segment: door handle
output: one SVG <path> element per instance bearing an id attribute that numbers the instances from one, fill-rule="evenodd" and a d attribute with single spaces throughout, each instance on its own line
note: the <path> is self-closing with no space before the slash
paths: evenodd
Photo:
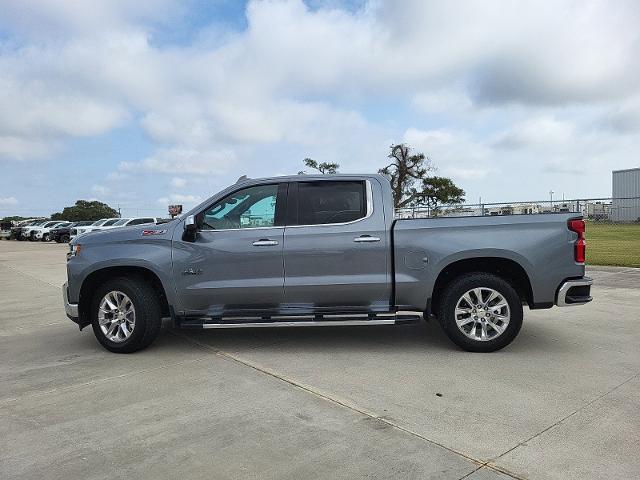
<path id="1" fill-rule="evenodd" d="M 373 242 L 379 242 L 381 238 L 368 235 L 362 235 L 359 237 L 357 237 L 352 241 L 360 243 Z"/>
<path id="2" fill-rule="evenodd" d="M 279 242 L 275 240 L 265 239 L 261 239 L 256 241 L 255 241 L 251 244 L 254 246 L 275 246 L 279 244 Z"/>

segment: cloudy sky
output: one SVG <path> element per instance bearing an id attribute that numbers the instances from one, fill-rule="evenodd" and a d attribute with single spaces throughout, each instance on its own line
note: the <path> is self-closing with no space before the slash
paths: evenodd
<path id="1" fill-rule="evenodd" d="M 567 198 L 611 195 L 611 170 L 640 166 L 640 3 L 636 1 L 436 1 L 278 0 L 242 2 L 238 0 L 182 1 L 161 0 L 49 1 L 0 0 L 0 214 L 48 214 L 80 199 L 97 199 L 121 206 L 124 215 L 165 213 L 167 203 L 195 204 L 244 174 L 253 177 L 297 173 L 304 157 L 340 162 L 342 172 L 374 172 L 384 165 L 391 142 L 405 142 L 430 157 L 441 175 L 452 177 L 466 191 L 469 202 L 547 199 L 551 189 Z"/>

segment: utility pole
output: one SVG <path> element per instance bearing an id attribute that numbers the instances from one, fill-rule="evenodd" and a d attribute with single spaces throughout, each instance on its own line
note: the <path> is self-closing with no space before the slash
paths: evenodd
<path id="1" fill-rule="evenodd" d="M 550 203 L 551 209 L 553 212 L 553 197 L 554 191 L 552 190 L 549 191 L 550 197 Z"/>

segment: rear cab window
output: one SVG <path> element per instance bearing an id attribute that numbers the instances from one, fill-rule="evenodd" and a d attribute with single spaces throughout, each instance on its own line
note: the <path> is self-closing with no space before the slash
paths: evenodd
<path id="1" fill-rule="evenodd" d="M 367 203 L 365 181 L 310 181 L 308 182 L 297 182 L 297 217 L 294 222 L 298 225 L 321 225 L 354 222 L 367 216 Z"/>

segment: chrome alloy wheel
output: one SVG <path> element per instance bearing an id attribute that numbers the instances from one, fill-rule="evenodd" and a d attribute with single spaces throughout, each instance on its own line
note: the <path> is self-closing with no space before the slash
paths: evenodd
<path id="1" fill-rule="evenodd" d="M 135 308 L 129 297 L 125 294 L 119 291 L 111 291 L 104 296 L 100 302 L 98 314 L 98 322 L 102 332 L 108 340 L 118 343 L 127 340 L 131 335 L 135 326 Z"/>
<path id="2" fill-rule="evenodd" d="M 468 291 L 458 300 L 455 310 L 455 319 L 457 327 L 464 335 L 473 340 L 480 341 L 490 341 L 500 336 L 506 329 L 510 320 L 510 309 L 508 303 L 502 294 L 493 289 L 485 287 L 479 287 Z"/>

